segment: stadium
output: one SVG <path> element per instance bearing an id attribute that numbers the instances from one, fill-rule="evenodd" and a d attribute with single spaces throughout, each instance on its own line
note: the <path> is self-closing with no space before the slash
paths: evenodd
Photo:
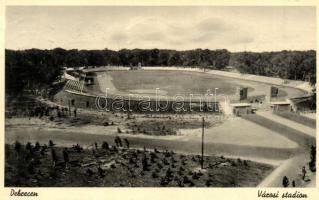
<path id="1" fill-rule="evenodd" d="M 298 109 L 293 100 L 301 98 L 305 100 L 309 99 L 310 87 L 305 86 L 304 82 L 292 81 L 288 82 L 278 78 L 262 77 L 260 76 L 256 78 L 252 75 L 240 75 L 229 72 L 212 70 L 208 71 L 196 68 L 181 68 L 145 67 L 137 69 L 110 67 L 99 68 L 74 70 L 70 69 L 65 72 L 64 76 L 67 82 L 61 93 L 56 94 L 54 100 L 62 105 L 79 107 L 80 108 L 105 109 L 113 111 L 160 112 L 198 112 L 202 111 L 207 112 L 221 112 L 228 115 L 233 114 L 238 114 L 242 112 L 249 113 L 256 109 L 268 109 L 272 108 L 297 111 L 299 109 L 304 110 L 308 108 L 298 106 Z"/>

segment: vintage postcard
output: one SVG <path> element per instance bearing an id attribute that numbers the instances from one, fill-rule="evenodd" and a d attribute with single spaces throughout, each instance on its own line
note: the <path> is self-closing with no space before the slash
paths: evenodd
<path id="1" fill-rule="evenodd" d="M 3 4 L 3 69 L 1 73 L 3 89 L 2 96 L 3 130 L 2 153 L 3 183 L 2 194 L 5 199 L 172 199 L 317 199 L 316 168 L 316 96 L 317 6 L 314 1 L 306 1 L 304 5 L 297 1 L 281 1 L 276 5 L 247 1 L 240 5 L 212 1 L 175 3 L 145 2 L 84 2 L 80 1 L 50 2 L 16 2 Z"/>

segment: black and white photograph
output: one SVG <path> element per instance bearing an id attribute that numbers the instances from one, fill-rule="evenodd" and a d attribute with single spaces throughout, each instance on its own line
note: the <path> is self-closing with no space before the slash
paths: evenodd
<path id="1" fill-rule="evenodd" d="M 316 6 L 182 6 L 146 6 L 110 5 L 96 6 L 74 5 L 63 6 L 29 5 L 10 5 L 5 7 L 4 54 L 5 61 L 4 78 L 5 85 L 4 98 L 4 187 L 11 188 L 11 196 L 21 196 L 21 190 L 33 191 L 29 188 L 96 187 L 153 188 L 316 188 L 316 180 Z M 297 189 L 285 197 L 306 198 Z M 258 197 L 271 197 L 268 190 L 258 190 Z"/>

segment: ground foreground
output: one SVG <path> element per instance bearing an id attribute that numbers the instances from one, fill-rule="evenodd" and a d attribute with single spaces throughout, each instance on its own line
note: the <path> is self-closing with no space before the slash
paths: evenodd
<path id="1" fill-rule="evenodd" d="M 123 141 L 122 147 L 115 145 L 102 148 L 100 144 L 91 148 L 84 149 L 79 146 L 68 147 L 66 150 L 69 160 L 67 166 L 62 152 L 64 148 L 60 147 L 43 145 L 22 145 L 19 151 L 16 150 L 16 145 L 6 145 L 5 186 L 27 187 L 48 186 L 106 186 L 115 187 L 119 186 L 138 187 L 254 187 L 273 170 L 273 166 L 239 159 L 231 159 L 222 157 L 208 156 L 204 156 L 204 169 L 200 169 L 200 156 L 194 155 L 177 154 L 172 151 L 152 149 L 129 149 Z M 54 149 L 58 160 L 53 168 L 52 155 L 52 149 Z"/>
<path id="2" fill-rule="evenodd" d="M 287 122 L 286 115 L 281 116 L 263 112 L 257 112 L 257 114 L 228 119 L 221 116 L 197 114 L 187 115 L 152 115 L 100 112 L 78 109 L 77 117 L 52 112 L 48 115 L 32 116 L 25 115 L 23 109 L 12 112 L 6 120 L 6 177 L 6 186 L 155 186 L 196 186 L 229 187 L 243 186 L 282 187 L 282 180 L 285 175 L 290 181 L 295 180 L 295 187 L 314 186 L 315 182 L 315 173 L 310 172 L 308 168 L 310 146 L 315 145 L 314 127 L 309 132 L 305 129 L 299 130 L 299 118 Z M 50 139 L 58 143 L 54 147 L 59 158 L 56 167 L 52 167 L 51 149 L 48 148 L 45 154 L 39 157 L 39 152 L 34 151 L 32 156 L 22 156 L 15 151 L 12 145 L 16 141 L 26 144 L 27 142 L 47 144 Z M 207 158 L 205 165 L 206 169 L 198 173 L 199 165 L 199 159 L 196 155 L 200 153 L 201 146 L 201 131 L 200 127 L 202 116 L 209 123 L 205 124 L 205 154 Z M 113 146 L 114 138 L 118 136 L 130 140 L 130 150 L 126 148 L 119 148 L 111 150 L 101 150 L 101 141 L 106 141 Z M 63 147 L 68 147 L 70 163 L 66 170 L 61 151 Z M 85 149 L 81 153 L 70 147 L 75 144 L 81 145 Z M 306 165 L 306 179 L 302 179 L 301 170 Z M 166 149 L 175 151 L 167 157 Z M 98 142 L 98 150 L 94 148 L 94 142 Z M 156 148 L 162 152 L 150 153 Z M 270 167 L 268 171 L 258 166 Z M 75 174 L 81 178 L 76 181 Z M 148 150 L 144 153 L 143 146 Z M 268 163 L 263 165 L 256 162 Z M 24 150 L 24 154 L 31 154 Z"/>

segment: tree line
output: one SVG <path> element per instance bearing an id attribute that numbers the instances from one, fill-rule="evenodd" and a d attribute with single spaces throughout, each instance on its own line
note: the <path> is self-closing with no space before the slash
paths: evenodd
<path id="1" fill-rule="evenodd" d="M 135 66 L 140 63 L 143 66 L 173 66 L 198 67 L 221 70 L 224 70 L 226 66 L 231 65 L 242 73 L 254 74 L 289 79 L 309 81 L 315 84 L 316 52 L 312 50 L 308 51 L 286 51 L 257 53 L 249 52 L 231 53 L 224 49 L 217 50 L 199 49 L 181 51 L 164 49 L 123 49 L 116 51 L 107 49 L 101 50 L 79 50 L 75 49 L 67 50 L 60 48 L 56 48 L 51 50 L 32 49 L 22 50 L 5 50 L 5 58 L 6 92 L 18 94 L 27 89 L 41 89 L 50 87 L 52 83 L 58 79 L 62 73 L 64 67 L 103 66 Z"/>
<path id="2" fill-rule="evenodd" d="M 308 81 L 315 85 L 316 79 L 316 53 L 313 49 L 308 51 L 291 51 L 269 52 L 256 53 L 252 52 L 246 52 L 232 53 L 231 57 L 229 61 L 229 65 L 233 66 L 242 73 L 253 74 L 272 77 L 277 77 L 285 79 L 297 80 Z"/>

